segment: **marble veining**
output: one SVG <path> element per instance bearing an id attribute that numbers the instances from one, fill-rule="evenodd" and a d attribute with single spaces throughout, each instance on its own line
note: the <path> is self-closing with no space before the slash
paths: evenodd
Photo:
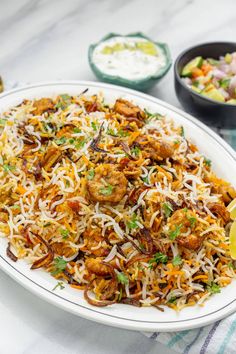
<path id="1" fill-rule="evenodd" d="M 90 43 L 96 42 L 110 31 L 125 34 L 141 30 L 155 40 L 168 43 L 172 54 L 173 62 L 180 52 L 189 46 L 202 42 L 222 40 L 235 41 L 236 27 L 236 0 L 203 0 L 100 0 L 0 0 L 0 73 L 7 82 L 31 82 L 60 79 L 96 80 L 87 62 L 87 50 Z M 111 328 L 81 319 L 56 308 L 31 294 L 0 271 L 0 313 L 1 319 L 0 354 L 39 354 L 43 353 L 68 354 L 84 353 L 89 354 L 97 353 L 108 354 L 112 353 L 163 354 L 174 354 L 171 350 L 145 337 L 140 333 Z M 179 106 L 174 92 L 173 79 L 173 68 L 161 82 L 149 93 L 174 105 Z"/>

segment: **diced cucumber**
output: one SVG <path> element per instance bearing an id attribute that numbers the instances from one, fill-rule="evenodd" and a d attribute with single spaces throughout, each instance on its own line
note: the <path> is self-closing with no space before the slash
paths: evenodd
<path id="1" fill-rule="evenodd" d="M 201 89 L 200 89 L 197 87 L 193 85 L 191 87 L 192 90 L 198 93 L 201 93 Z"/>
<path id="2" fill-rule="evenodd" d="M 184 77 L 191 77 L 191 73 L 193 68 L 200 68 L 203 62 L 203 58 L 200 56 L 197 57 L 193 59 L 185 65 L 182 71 L 181 75 Z"/>
<path id="3" fill-rule="evenodd" d="M 232 104 L 236 105 L 236 99 L 231 99 L 227 101 L 228 104 Z"/>
<path id="4" fill-rule="evenodd" d="M 232 59 L 232 55 L 229 53 L 227 53 L 224 58 L 226 63 L 229 64 L 231 63 Z"/>
<path id="5" fill-rule="evenodd" d="M 214 88 L 209 90 L 204 89 L 201 93 L 208 98 L 212 99 L 213 100 L 221 102 L 225 102 L 224 96 L 220 93 L 221 92 L 214 87 L 214 85 L 212 85 Z"/>
<path id="6" fill-rule="evenodd" d="M 220 86 L 224 89 L 227 89 L 228 88 L 230 83 L 230 79 L 221 79 L 219 82 Z"/>

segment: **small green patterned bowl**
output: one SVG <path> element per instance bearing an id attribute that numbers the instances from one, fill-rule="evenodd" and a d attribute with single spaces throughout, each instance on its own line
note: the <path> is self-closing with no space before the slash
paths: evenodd
<path id="1" fill-rule="evenodd" d="M 103 38 L 97 43 L 90 45 L 88 52 L 88 56 L 89 64 L 92 70 L 96 76 L 100 81 L 106 82 L 114 84 L 131 88 L 136 90 L 145 91 L 151 88 L 164 77 L 169 70 L 171 66 L 172 62 L 170 52 L 167 44 L 155 42 L 148 37 L 138 31 L 137 33 L 132 33 L 124 36 L 119 34 L 113 33 L 109 34 Z M 127 37 L 139 37 L 147 40 L 153 43 L 162 48 L 164 54 L 166 58 L 166 65 L 159 70 L 155 75 L 148 76 L 142 79 L 132 80 L 117 76 L 110 75 L 103 72 L 96 66 L 93 60 L 93 53 L 95 48 L 101 43 L 113 37 L 118 37 L 116 36 Z"/>

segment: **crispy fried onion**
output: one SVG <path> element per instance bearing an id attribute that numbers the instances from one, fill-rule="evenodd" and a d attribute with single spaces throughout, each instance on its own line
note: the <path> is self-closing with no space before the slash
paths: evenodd
<path id="1" fill-rule="evenodd" d="M 99 130 L 98 134 L 92 141 L 90 145 L 90 148 L 95 151 L 98 152 L 104 153 L 108 153 L 109 152 L 105 150 L 100 148 L 98 145 L 101 139 L 103 128 L 104 123 L 103 122 Z"/>
<path id="2" fill-rule="evenodd" d="M 53 261 L 54 257 L 54 253 L 50 245 L 39 235 L 31 231 L 31 232 L 39 241 L 45 245 L 48 251 L 48 253 L 44 256 L 37 260 L 32 264 L 31 269 L 36 269 L 40 268 L 44 266 L 47 266 Z"/>
<path id="3" fill-rule="evenodd" d="M 102 281 L 104 282 L 104 278 L 99 276 L 100 274 L 98 267 L 86 267 L 90 270 L 88 271 L 98 276 L 94 279 L 88 284 L 84 292 L 84 296 L 87 301 L 92 305 L 102 307 L 102 306 L 106 306 L 116 302 L 117 300 L 117 296 L 116 292 L 118 288 L 118 284 L 116 276 L 116 274 L 112 265 L 108 263 L 100 261 L 99 262 L 101 267 L 106 267 L 107 272 L 111 278 L 112 279 L 105 279 L 106 283 L 105 283 L 103 288 L 101 291 L 100 300 L 97 300 L 89 296 L 89 291 L 90 291 L 94 292 L 97 282 Z M 102 269 L 101 272 L 103 273 Z"/>
<path id="4" fill-rule="evenodd" d="M 18 257 L 14 255 L 10 248 L 11 246 L 10 242 L 8 242 L 8 245 L 6 251 L 7 256 L 14 262 L 16 262 L 18 259 Z"/>

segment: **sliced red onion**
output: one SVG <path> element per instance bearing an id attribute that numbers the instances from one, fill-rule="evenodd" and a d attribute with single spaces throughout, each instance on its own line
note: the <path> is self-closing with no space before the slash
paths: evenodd
<path id="1" fill-rule="evenodd" d="M 226 75 L 227 74 L 223 71 L 218 69 L 214 69 L 213 72 L 213 76 L 218 79 L 221 79 L 225 77 Z"/>
<path id="2" fill-rule="evenodd" d="M 235 76 L 231 78 L 229 86 L 229 91 L 230 95 L 234 96 L 236 87 L 236 74 Z"/>

